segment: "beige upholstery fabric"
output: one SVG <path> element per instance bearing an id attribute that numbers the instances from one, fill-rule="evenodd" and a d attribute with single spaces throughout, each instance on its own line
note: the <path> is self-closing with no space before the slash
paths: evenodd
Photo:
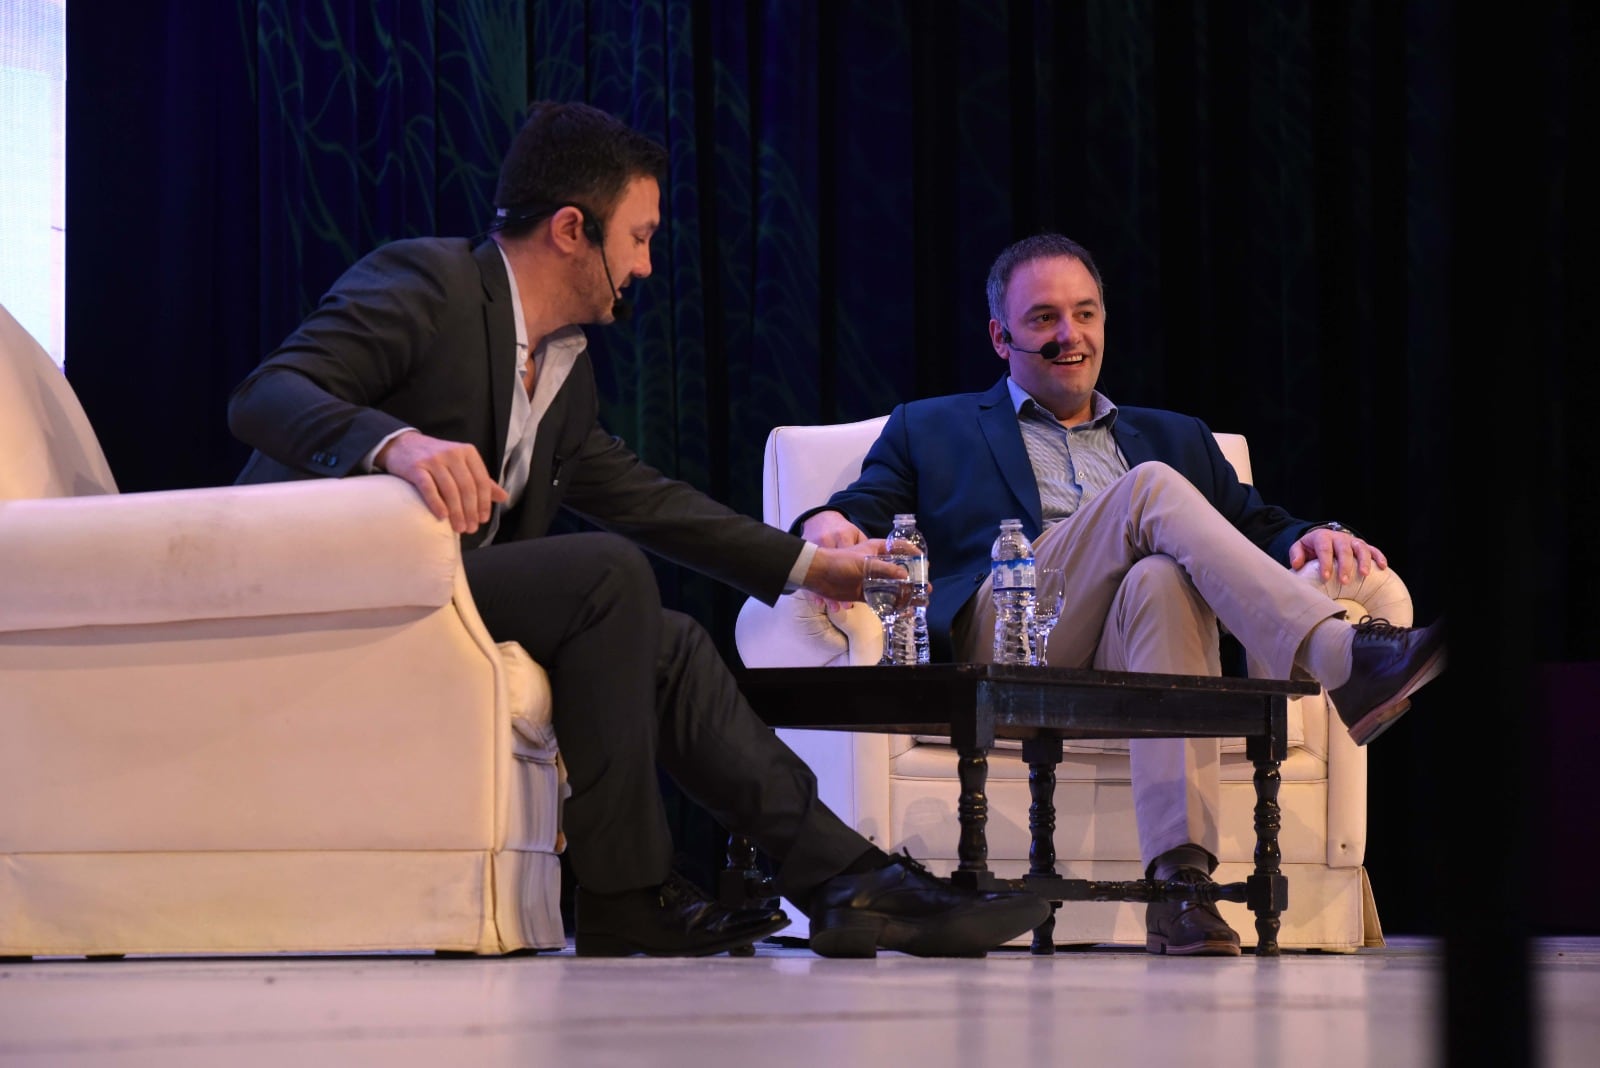
<path id="1" fill-rule="evenodd" d="M 1290 702 L 1290 756 L 1283 766 L 1281 843 L 1290 889 L 1280 937 L 1282 947 L 1345 951 L 1383 942 L 1363 862 L 1366 840 L 1366 752 L 1354 744 L 1322 695 Z M 815 769 L 823 800 L 857 830 L 888 851 L 906 848 L 936 871 L 947 872 L 956 866 L 958 784 L 955 752 L 943 739 L 785 730 L 779 733 Z M 1069 877 L 1130 880 L 1142 876 L 1125 742 L 1069 742 L 1056 789 L 1058 872 Z M 740 657 L 748 667 L 872 664 L 881 652 L 881 627 L 865 604 L 830 613 L 804 594 L 782 598 L 774 608 L 749 600 L 740 613 L 736 634 Z M 785 529 L 799 514 L 853 480 L 885 417 L 848 424 L 776 428 L 768 438 L 764 467 L 764 519 Z M 999 748 L 989 760 L 989 862 L 994 871 L 1020 876 L 1028 867 L 1027 772 L 1013 744 Z M 1242 739 L 1223 744 L 1220 879 L 1231 880 L 1247 876 L 1253 864 L 1253 768 L 1244 757 Z M 1142 904 L 1070 903 L 1057 912 L 1056 939 L 1062 943 L 1145 944 Z M 1409 593 L 1393 569 L 1327 589 L 1355 620 L 1368 613 L 1408 626 L 1412 617 Z M 1219 444 L 1243 481 L 1251 478 L 1247 445 L 1240 435 L 1217 434 Z M 1257 936 L 1245 907 L 1223 902 L 1221 908 L 1249 946 Z M 1321 581 L 1312 566 L 1300 573 L 1307 582 Z"/>
<path id="2" fill-rule="evenodd" d="M 0 500 L 116 493 L 116 488 L 109 466 L 68 383 L 40 344 L 0 305 L 0 376 Z"/>
<path id="3" fill-rule="evenodd" d="M 415 950 L 494 952 L 565 945 L 559 910 L 560 801 L 566 788 L 550 723 L 550 689 L 543 671 L 519 646 L 493 643 L 477 615 L 462 573 L 458 538 L 392 476 L 119 495 L 75 397 L 43 352 L 0 308 L 0 436 L 0 527 L 0 955 Z"/>

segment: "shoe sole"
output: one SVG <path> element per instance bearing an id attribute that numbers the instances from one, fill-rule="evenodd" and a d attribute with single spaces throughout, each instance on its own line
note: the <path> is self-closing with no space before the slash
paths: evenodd
<path id="1" fill-rule="evenodd" d="M 575 938 L 575 955 L 581 957 L 622 957 L 640 955 L 659 957 L 697 957 L 714 955 L 751 944 L 787 927 L 791 921 L 786 915 L 781 919 L 746 932 L 691 947 L 649 947 L 613 935 L 579 930 Z"/>
<path id="2" fill-rule="evenodd" d="M 1158 936 L 1147 936 L 1146 952 L 1157 955 L 1194 956 L 1240 956 L 1242 951 L 1239 945 L 1231 942 L 1209 941 L 1202 941 L 1179 946 L 1171 946 L 1165 939 Z"/>
<path id="3" fill-rule="evenodd" d="M 921 957 L 983 957 L 990 950 L 1042 924 L 1051 912 L 1049 902 L 1021 899 L 1013 903 L 975 905 L 924 918 L 910 919 L 885 913 L 854 909 L 831 910 L 813 924 L 809 946 L 816 955 L 831 958 L 873 958 L 880 948 Z"/>
<path id="4" fill-rule="evenodd" d="M 1410 707 L 1410 695 L 1437 676 L 1445 667 L 1446 651 L 1442 646 L 1419 669 L 1388 701 L 1382 703 L 1347 729 L 1357 746 L 1367 745 L 1394 724 Z"/>

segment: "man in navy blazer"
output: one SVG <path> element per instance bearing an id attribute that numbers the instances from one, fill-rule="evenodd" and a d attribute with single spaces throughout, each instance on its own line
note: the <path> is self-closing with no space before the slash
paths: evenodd
<path id="1" fill-rule="evenodd" d="M 1382 552 L 1339 524 L 1307 522 L 1263 501 L 1253 486 L 1241 483 L 1201 420 L 1169 411 L 1117 406 L 1095 389 L 1104 352 L 1104 301 L 1100 276 L 1088 251 L 1061 235 L 1043 234 L 1022 240 L 1001 253 L 988 276 L 991 345 L 1010 373 L 985 393 L 930 398 L 901 405 L 891 414 L 853 483 L 796 521 L 805 538 L 827 547 L 855 546 L 888 531 L 895 513 L 914 513 L 930 548 L 929 631 L 937 655 L 981 663 L 993 659 L 994 604 L 989 584 L 991 547 L 1001 519 L 1020 517 L 1040 567 L 1060 567 L 1066 575 L 1065 611 L 1047 642 L 1050 665 L 1192 675 L 1220 673 L 1219 622 L 1278 679 L 1302 672 L 1323 684 L 1357 744 L 1367 744 L 1409 708 L 1409 696 L 1443 668 L 1443 627 L 1399 628 L 1380 620 L 1348 622 L 1335 602 L 1292 572 L 1316 558 L 1325 578 L 1387 566 Z M 1130 743 L 1136 814 L 1148 875 L 1206 884 L 1217 862 L 1218 740 L 1146 739 Z M 1149 905 L 1147 950 L 1176 955 L 1238 955 L 1239 939 L 1210 904 L 1179 901 Z"/>
<path id="2" fill-rule="evenodd" d="M 229 404 L 230 429 L 254 449 L 239 482 L 387 473 L 403 478 L 463 537 L 465 570 L 477 609 L 496 640 L 519 642 L 549 675 L 555 728 L 572 786 L 562 819 L 578 887 L 576 949 L 579 955 L 705 955 L 748 944 L 788 923 L 781 910 L 723 908 L 670 868 L 673 850 L 657 776 L 658 765 L 729 829 L 747 834 L 778 864 L 778 889 L 812 916 L 811 947 L 822 956 L 873 956 L 879 947 L 926 955 L 979 955 L 1042 922 L 1050 906 L 1031 893 L 978 893 L 935 878 L 909 857 L 889 857 L 845 825 L 817 799 L 815 775 L 750 711 L 703 629 L 683 614 L 664 610 L 645 549 L 769 601 L 800 587 L 834 598 L 860 597 L 862 551 L 820 547 L 732 511 L 690 486 L 654 471 L 600 426 L 594 376 L 582 326 L 625 316 L 624 288 L 651 273 L 649 243 L 657 227 L 666 151 L 603 112 L 580 104 L 537 102 L 508 152 L 495 196 L 498 213 L 489 242 L 428 238 L 393 242 L 364 257 L 340 278 L 305 322 L 238 387 Z M 548 536 L 559 510 L 578 515 L 600 531 Z"/>

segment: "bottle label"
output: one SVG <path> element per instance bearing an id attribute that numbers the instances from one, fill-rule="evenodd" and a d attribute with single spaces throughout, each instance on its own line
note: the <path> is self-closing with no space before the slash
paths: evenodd
<path id="1" fill-rule="evenodd" d="M 911 581 L 925 584 L 928 580 L 928 560 L 926 548 L 914 530 L 911 537 L 906 537 L 902 529 L 897 527 L 890 535 L 886 543 L 886 553 L 910 557 L 907 567 Z"/>
<path id="2" fill-rule="evenodd" d="M 1033 589 L 1035 585 L 1035 567 L 1033 558 L 1022 558 L 1004 561 L 995 561 L 992 570 L 992 589 L 996 591 L 1007 589 Z"/>
<path id="3" fill-rule="evenodd" d="M 919 555 L 908 558 L 906 565 L 910 580 L 914 583 L 925 585 L 928 580 L 928 565 L 927 556 Z"/>

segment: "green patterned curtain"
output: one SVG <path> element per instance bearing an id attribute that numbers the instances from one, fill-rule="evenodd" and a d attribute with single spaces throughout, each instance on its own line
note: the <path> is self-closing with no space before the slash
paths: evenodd
<path id="1" fill-rule="evenodd" d="M 409 236 L 477 233 L 487 224 L 499 157 L 511 140 L 527 87 L 523 5 L 509 0 L 388 0 L 384 2 L 239 0 L 238 14 L 242 53 L 256 107 L 255 132 L 259 163 L 263 351 L 280 341 L 342 270 L 381 242 Z"/>

